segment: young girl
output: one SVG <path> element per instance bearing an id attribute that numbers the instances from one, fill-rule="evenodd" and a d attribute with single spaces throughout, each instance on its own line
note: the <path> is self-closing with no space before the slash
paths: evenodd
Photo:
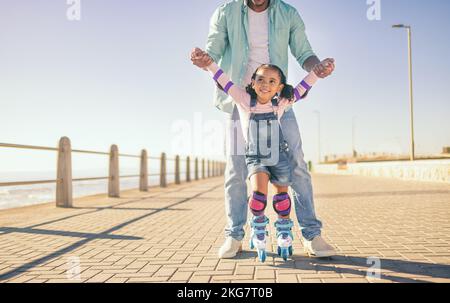
<path id="1" fill-rule="evenodd" d="M 260 66 L 252 76 L 252 80 L 245 90 L 233 84 L 206 52 L 196 48 L 196 57 L 203 57 L 205 65 L 223 91 L 231 96 L 237 104 L 246 146 L 245 152 L 246 163 L 253 192 L 249 199 L 249 208 L 253 215 L 251 222 L 252 232 L 250 243 L 250 249 L 257 248 L 259 259 L 264 263 L 266 256 L 266 226 L 270 221 L 264 214 L 267 205 L 268 185 L 269 181 L 275 186 L 276 194 L 273 198 L 273 207 L 279 218 L 275 223 L 277 234 L 278 253 L 285 261 L 292 253 L 292 244 L 293 236 L 291 231 L 293 224 L 290 219 L 291 201 L 287 190 L 291 183 L 291 170 L 288 155 L 288 144 L 284 139 L 282 130 L 280 126 L 280 120 L 287 107 L 304 98 L 318 79 L 316 75 L 318 71 L 314 70 L 302 80 L 298 86 L 294 88 L 286 83 L 286 78 L 281 69 L 274 65 L 265 64 Z M 332 64 L 331 60 L 324 65 Z"/>

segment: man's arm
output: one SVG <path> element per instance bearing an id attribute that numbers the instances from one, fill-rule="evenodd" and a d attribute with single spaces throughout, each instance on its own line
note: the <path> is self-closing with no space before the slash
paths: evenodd
<path id="1" fill-rule="evenodd" d="M 226 26 L 226 19 L 221 7 L 218 7 L 211 18 L 210 23 L 210 27 L 206 47 L 206 51 L 211 58 L 216 62 L 219 62 L 223 55 L 226 47 L 228 43 L 228 34 Z M 199 56 L 195 49 L 191 53 L 191 60 L 193 64 L 197 66 L 206 70 L 207 65 L 205 65 L 201 53 Z"/>
<path id="2" fill-rule="evenodd" d="M 305 25 L 302 19 L 296 10 L 295 11 L 292 16 L 291 25 L 290 39 L 289 43 L 292 53 L 304 70 L 311 72 L 315 67 L 318 78 L 324 78 L 328 76 L 333 72 L 334 68 L 334 60 L 327 65 L 323 64 L 313 51 L 306 34 Z"/>
<path id="3" fill-rule="evenodd" d="M 316 64 L 320 63 L 320 61 L 315 54 L 310 44 L 306 34 L 305 24 L 297 11 L 296 10 L 292 12 L 290 33 L 289 44 L 291 51 L 292 55 L 296 58 L 297 62 L 307 71 L 310 72 Z"/>
<path id="4" fill-rule="evenodd" d="M 303 66 L 303 69 L 307 71 L 307 72 L 311 72 L 316 65 L 321 63 L 320 62 L 319 58 L 315 55 L 313 55 L 309 57 L 304 61 L 302 68 Z"/>
<path id="5" fill-rule="evenodd" d="M 228 37 L 228 33 L 226 19 L 223 6 L 217 8 L 212 17 L 210 23 L 210 28 L 207 40 L 206 48 L 206 52 L 210 55 L 215 62 L 219 62 L 222 57 L 229 42 Z"/>

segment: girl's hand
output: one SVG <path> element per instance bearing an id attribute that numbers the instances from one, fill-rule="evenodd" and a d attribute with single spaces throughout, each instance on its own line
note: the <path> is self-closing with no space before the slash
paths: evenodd
<path id="1" fill-rule="evenodd" d="M 327 58 L 320 63 L 316 65 L 313 69 L 313 70 L 318 77 L 321 78 L 325 78 L 332 74 L 335 68 L 335 63 L 334 65 L 335 60 L 331 58 Z"/>

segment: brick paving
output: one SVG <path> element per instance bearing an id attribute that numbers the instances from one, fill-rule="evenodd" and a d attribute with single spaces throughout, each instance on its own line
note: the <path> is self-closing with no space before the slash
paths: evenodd
<path id="1" fill-rule="evenodd" d="M 267 261 L 263 264 L 258 261 L 255 252 L 249 249 L 247 236 L 244 241 L 244 252 L 229 260 L 219 260 L 216 255 L 223 240 L 223 229 L 225 224 L 223 194 L 223 177 L 215 178 L 161 188 L 151 188 L 147 194 L 135 190 L 123 192 L 121 198 L 115 199 L 100 195 L 77 199 L 73 209 L 59 209 L 50 204 L 0 211 L 0 282 L 61 283 L 96 282 L 118 283 L 127 282 L 198 282 L 223 283 L 244 282 L 317 283 L 450 282 L 450 185 L 353 176 L 313 175 L 317 215 L 324 223 L 323 237 L 336 248 L 338 255 L 330 259 L 309 258 L 303 253 L 298 225 L 294 228 L 294 256 L 286 263 L 276 255 L 275 229 L 270 225 L 270 246 Z M 372 265 L 380 263 L 380 279 L 370 275 Z M 272 224 L 275 218 L 272 209 L 267 208 Z"/>

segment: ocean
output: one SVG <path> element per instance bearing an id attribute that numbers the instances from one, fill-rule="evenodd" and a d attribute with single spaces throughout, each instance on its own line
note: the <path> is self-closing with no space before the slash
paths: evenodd
<path id="1" fill-rule="evenodd" d="M 18 186 L 0 187 L 0 209 L 6 209 L 20 207 L 42 203 L 55 202 L 56 188 L 56 184 L 51 183 L 49 184 L 42 184 Z M 0 182 L 16 182 L 23 181 L 52 180 L 56 180 L 56 171 L 16 172 L 0 172 Z M 108 189 L 108 180 L 95 180 L 93 181 L 85 181 L 73 182 L 73 196 L 74 198 L 98 194 L 107 193 Z M 106 177 L 109 174 L 104 170 L 95 170 L 74 171 L 72 178 Z M 122 178 L 120 182 L 120 190 L 135 189 L 139 187 L 139 177 L 133 178 Z M 139 173 L 136 168 L 120 168 L 120 175 L 138 175 Z M 174 183 L 174 170 L 167 166 L 167 183 Z M 149 176 L 149 186 L 159 185 L 159 176 Z M 152 169 L 149 174 L 159 173 L 159 167 L 158 170 Z M 181 169 L 181 179 L 185 179 L 185 172 Z"/>

